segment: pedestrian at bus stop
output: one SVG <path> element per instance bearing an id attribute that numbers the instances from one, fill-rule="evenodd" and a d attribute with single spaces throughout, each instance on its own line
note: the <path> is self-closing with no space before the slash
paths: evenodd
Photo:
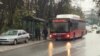
<path id="1" fill-rule="evenodd" d="M 44 40 L 47 40 L 48 32 L 47 28 L 45 27 L 43 30 Z"/>
<path id="2" fill-rule="evenodd" d="M 40 40 L 40 29 L 38 28 L 35 29 L 35 34 L 36 40 Z"/>

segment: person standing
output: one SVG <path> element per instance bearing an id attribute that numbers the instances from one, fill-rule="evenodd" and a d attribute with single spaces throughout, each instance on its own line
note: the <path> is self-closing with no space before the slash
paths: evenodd
<path id="1" fill-rule="evenodd" d="M 44 28 L 43 30 L 44 40 L 47 40 L 48 32 L 47 28 Z"/>
<path id="2" fill-rule="evenodd" d="M 40 29 L 38 28 L 35 29 L 35 34 L 36 40 L 40 40 Z"/>

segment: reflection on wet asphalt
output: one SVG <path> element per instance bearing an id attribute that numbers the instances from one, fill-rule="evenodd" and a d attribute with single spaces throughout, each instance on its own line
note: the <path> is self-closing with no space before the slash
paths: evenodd
<path id="1" fill-rule="evenodd" d="M 46 42 L 35 45 L 33 45 L 21 48 L 14 50 L 9 51 L 2 53 L 0 53 L 0 56 L 49 56 L 48 50 L 48 46 L 50 42 L 48 41 L 46 41 Z M 54 49 L 53 47 L 54 51 L 53 49 L 53 56 L 66 56 L 67 54 L 66 46 L 65 46 L 67 42 L 68 41 L 52 41 Z M 79 40 L 71 41 L 72 45 L 74 46 L 75 44 L 79 44 L 77 45 L 76 46 L 76 47 L 72 47 L 71 51 L 72 49 L 71 54 L 72 52 L 75 53 L 77 51 L 80 49 L 76 50 L 78 49 L 75 50 L 75 48 L 78 47 L 84 46 L 82 43 L 81 46 L 80 46 L 80 42 L 84 42 L 84 39 L 79 39 Z M 72 51 L 74 50 L 76 51 L 74 52 Z M 79 43 L 76 42 L 78 41 Z"/>
<path id="2" fill-rule="evenodd" d="M 84 56 L 84 49 L 85 43 L 84 39 L 78 39 L 70 42 L 72 46 L 71 49 L 71 51 L 70 56 L 81 56 L 79 55 Z M 66 41 L 61 43 L 61 44 L 64 44 L 58 47 L 57 46 L 56 49 L 55 48 L 56 54 L 54 51 L 54 56 L 69 56 L 67 55 L 68 51 L 67 53 L 68 50 L 66 50 L 66 46 L 65 46 L 67 42 Z M 56 46 L 58 45 L 56 43 Z M 59 45 L 59 42 L 58 44 Z M 58 48 L 60 49 L 57 49 Z M 81 53 L 83 54 L 80 54 Z"/>
<path id="3" fill-rule="evenodd" d="M 99 56 L 100 52 L 100 43 L 99 45 L 100 41 L 100 36 L 99 38 L 100 35 L 99 34 L 95 34 L 95 32 L 92 33 L 88 33 L 85 37 L 84 35 L 84 38 L 71 41 L 46 41 L 42 43 L 34 45 L 29 45 L 31 46 L 24 47 L 9 51 L 1 53 L 0 52 L 0 56 L 68 56 L 68 51 L 67 48 L 69 47 L 66 47 L 66 43 L 70 42 L 69 43 L 71 44 L 71 48 L 69 53 L 71 54 L 69 56 Z"/>

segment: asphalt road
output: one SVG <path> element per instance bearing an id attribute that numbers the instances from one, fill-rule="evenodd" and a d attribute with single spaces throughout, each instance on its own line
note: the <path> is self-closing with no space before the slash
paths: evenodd
<path id="1" fill-rule="evenodd" d="M 24 47 L 19 48 L 12 50 L 4 52 L 2 52 L 1 51 L 0 56 L 51 56 L 49 55 L 54 56 L 68 56 L 68 52 L 69 54 L 69 56 L 100 56 L 99 53 L 100 55 L 100 46 L 99 42 L 100 44 L 100 39 L 99 34 L 95 34 L 95 32 L 91 33 L 89 33 L 85 36 L 83 37 L 85 38 L 75 40 L 73 41 L 46 41 L 35 45 L 31 45 Z M 68 49 L 70 46 L 68 47 L 69 46 L 66 47 L 67 42 L 68 44 L 69 42 L 71 46 L 70 52 L 69 53 Z"/>

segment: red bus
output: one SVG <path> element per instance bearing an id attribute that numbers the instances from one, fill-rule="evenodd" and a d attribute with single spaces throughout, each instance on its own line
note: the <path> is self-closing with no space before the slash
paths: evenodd
<path id="1" fill-rule="evenodd" d="M 50 30 L 50 39 L 57 39 L 55 40 L 60 39 L 72 39 L 81 37 L 86 34 L 85 23 L 86 22 L 79 17 L 81 16 L 70 14 L 60 14 L 62 15 L 57 15 L 56 19 L 53 19 L 52 22 L 52 26 Z"/>

